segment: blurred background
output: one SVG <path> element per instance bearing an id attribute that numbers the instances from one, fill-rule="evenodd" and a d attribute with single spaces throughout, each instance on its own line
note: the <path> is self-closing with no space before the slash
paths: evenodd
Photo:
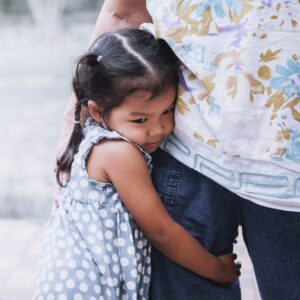
<path id="1" fill-rule="evenodd" d="M 77 56 L 86 48 L 102 4 L 101 0 L 0 0 L 0 138 L 1 142 L 0 153 L 0 300 L 31 300 L 37 263 L 40 256 L 42 238 L 46 222 L 51 206 L 53 169 L 57 140 L 62 121 L 63 113 L 70 97 L 72 67 Z"/>
<path id="2" fill-rule="evenodd" d="M 40 257 L 43 233 L 52 202 L 52 183 L 54 172 L 54 162 L 57 140 L 62 122 L 63 113 L 70 98 L 72 66 L 79 54 L 86 48 L 103 1 L 96 0 L 0 0 L 0 139 L 1 143 L 0 152 L 0 300 L 29 300 L 32 296 L 37 264 Z M 241 281 L 243 289 L 243 300 L 258 300 L 259 298 L 251 264 L 242 240 L 240 238 L 236 250 L 243 265 Z"/>

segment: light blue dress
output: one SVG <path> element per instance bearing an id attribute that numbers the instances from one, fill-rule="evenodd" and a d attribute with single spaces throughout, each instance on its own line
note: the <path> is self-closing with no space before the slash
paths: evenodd
<path id="1" fill-rule="evenodd" d="M 63 300 L 134 299 L 148 299 L 148 294 L 151 272 L 151 247 L 127 210 L 113 185 L 109 183 L 97 182 L 88 177 L 86 166 L 87 158 L 93 146 L 104 139 L 126 139 L 116 132 L 107 131 L 89 119 L 84 130 L 85 137 L 80 146 L 79 151 L 75 156 L 71 172 L 71 178 L 67 185 L 64 189 L 58 207 L 53 208 L 47 227 L 42 258 L 38 270 L 37 282 L 33 300 L 48 299 Z M 150 171 L 151 167 L 151 159 L 150 155 L 137 146 L 144 156 Z"/>

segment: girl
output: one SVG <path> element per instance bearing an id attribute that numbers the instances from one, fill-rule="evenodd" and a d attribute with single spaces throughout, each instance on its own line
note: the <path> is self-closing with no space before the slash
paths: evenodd
<path id="1" fill-rule="evenodd" d="M 71 172 L 71 177 L 63 189 L 59 206 L 55 208 L 50 218 L 46 235 L 43 259 L 39 269 L 37 287 L 33 299 L 147 299 L 151 273 L 150 255 L 151 249 L 148 240 L 172 260 L 198 274 L 219 283 L 228 284 L 240 274 L 239 265 L 234 262 L 236 255 L 230 254 L 216 257 L 208 252 L 186 231 L 169 217 L 154 188 L 150 177 L 151 161 L 150 155 L 171 132 L 174 125 L 174 111 L 179 68 L 176 56 L 163 40 L 157 40 L 148 32 L 136 29 L 124 29 L 111 33 L 104 34 L 97 39 L 86 54 L 81 57 L 77 65 L 73 81 L 73 86 L 77 99 L 75 110 L 75 125 L 67 148 L 57 163 L 57 177 L 59 182 L 62 172 Z M 82 129 L 81 111 L 82 107 L 87 107 L 91 117 Z"/>

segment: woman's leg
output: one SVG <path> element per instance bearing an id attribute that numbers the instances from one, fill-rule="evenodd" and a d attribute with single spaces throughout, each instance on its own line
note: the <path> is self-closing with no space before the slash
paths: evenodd
<path id="1" fill-rule="evenodd" d="M 267 300 L 296 300 L 300 299 L 300 213 L 283 211 L 264 207 L 253 203 L 247 200 L 241 199 L 241 213 L 243 234 L 246 245 L 254 267 L 259 289 L 262 299 Z"/>
<path id="2" fill-rule="evenodd" d="M 239 223 L 239 202 L 236 196 L 227 190 L 195 171 L 187 167 L 162 150 L 158 150 L 153 156 L 154 169 L 152 174 L 155 186 L 171 216 L 182 225 L 210 251 L 216 255 L 232 252 L 233 242 L 237 234 L 237 230 Z M 208 280 L 198 276 L 172 262 L 158 251 L 153 248 L 152 263 L 151 300 L 165 300 L 169 299 L 176 300 L 200 300 L 233 300 L 240 299 L 240 290 L 238 281 L 226 286 L 217 285 Z"/>

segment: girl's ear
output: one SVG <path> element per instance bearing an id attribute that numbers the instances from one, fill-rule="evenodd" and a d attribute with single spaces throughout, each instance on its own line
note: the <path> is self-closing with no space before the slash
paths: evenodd
<path id="1" fill-rule="evenodd" d="M 88 100 L 87 105 L 88 103 L 88 109 L 92 118 L 98 123 L 102 123 L 103 122 L 103 118 L 102 113 L 99 107 L 96 102 L 92 100 Z"/>

